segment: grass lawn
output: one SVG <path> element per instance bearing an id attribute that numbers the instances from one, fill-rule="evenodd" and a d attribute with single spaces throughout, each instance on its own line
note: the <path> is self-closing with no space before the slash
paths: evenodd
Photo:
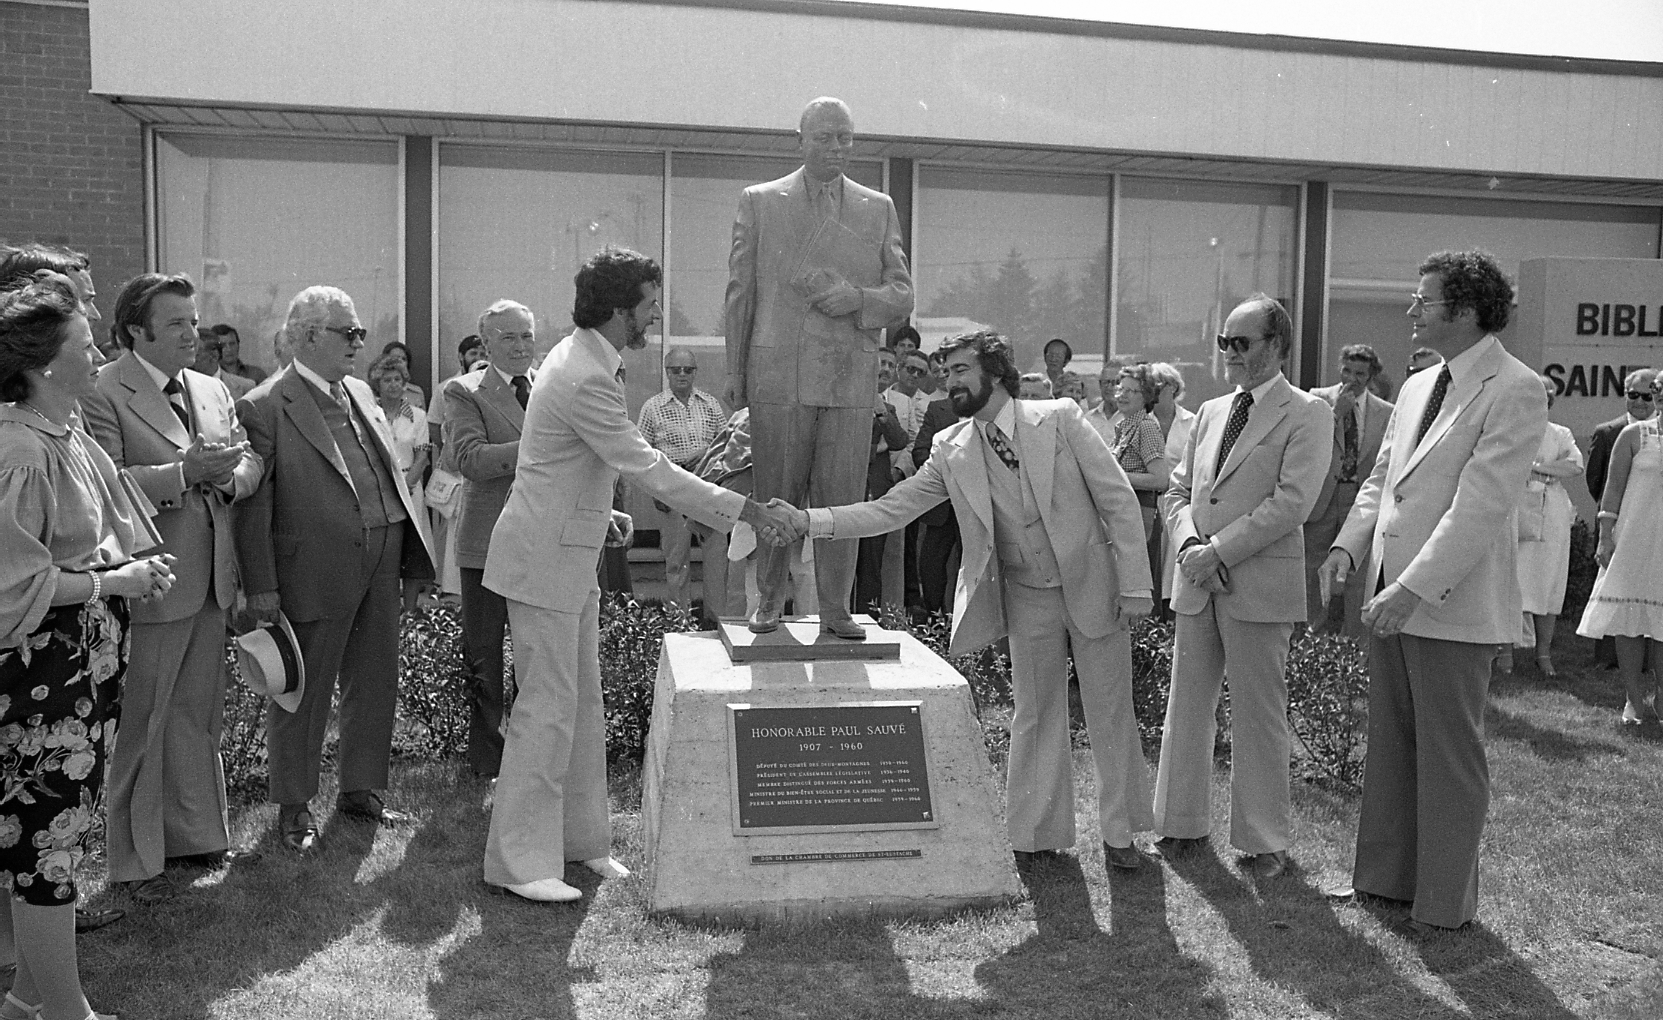
<path id="1" fill-rule="evenodd" d="M 1482 859 L 1480 924 L 1467 932 L 1424 939 L 1398 934 L 1403 912 L 1327 903 L 1318 890 L 1349 878 L 1357 798 L 1296 785 L 1296 868 L 1256 890 L 1226 845 L 1174 865 L 1152 863 L 1135 875 L 1106 875 L 1093 819 L 1082 817 L 1079 853 L 1024 873 L 1030 897 L 1017 907 L 934 922 L 831 922 L 797 929 L 709 929 L 647 919 L 639 878 L 601 884 L 582 872 L 567 875 L 589 893 L 577 906 L 538 906 L 489 893 L 479 879 L 485 832 L 481 785 L 457 763 L 399 762 L 391 803 L 418 816 L 406 829 L 381 830 L 322 815 L 326 853 L 302 862 L 276 845 L 274 806 L 250 805 L 234 819 L 238 840 L 266 852 L 258 865 L 200 878 L 174 902 L 139 908 L 118 891 L 95 891 L 91 901 L 128 907 L 127 920 L 81 939 L 81 967 L 93 1005 L 130 1019 L 245 1018 L 806 1018 L 1571 1018 L 1658 1020 L 1663 1006 L 1663 728 L 1621 733 L 1616 675 L 1588 665 L 1588 644 L 1567 635 L 1558 651 L 1560 679 L 1548 684 L 1529 667 L 1493 687 L 1488 731 L 1494 796 Z M 612 781 L 619 859 L 641 864 L 638 775 L 623 770 Z M 1089 755 L 1076 753 L 1078 803 L 1091 805 Z M 1225 799 L 1215 796 L 1216 831 L 1225 831 Z"/>

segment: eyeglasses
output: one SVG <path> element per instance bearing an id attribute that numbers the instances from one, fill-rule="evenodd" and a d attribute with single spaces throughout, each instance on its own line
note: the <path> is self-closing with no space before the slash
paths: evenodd
<path id="1" fill-rule="evenodd" d="M 1228 352 L 1232 350 L 1240 354 L 1245 354 L 1254 342 L 1271 339 L 1267 337 L 1261 337 L 1229 336 L 1219 333 L 1216 340 L 1219 352 Z"/>
<path id="2" fill-rule="evenodd" d="M 361 327 L 354 327 L 348 328 L 342 327 L 324 326 L 324 331 L 331 332 L 341 336 L 351 342 L 362 344 L 367 336 L 367 330 Z"/>
<path id="3" fill-rule="evenodd" d="M 1655 396 L 1651 393 L 1642 391 L 1628 391 L 1626 395 L 1628 399 L 1632 401 L 1637 400 L 1649 403 L 1653 402 Z"/>
<path id="4" fill-rule="evenodd" d="M 667 374 L 678 375 L 691 375 L 697 371 L 697 366 L 667 366 L 665 370 Z"/>
<path id="5" fill-rule="evenodd" d="M 1453 303 L 1448 299 L 1433 301 L 1428 301 L 1420 292 L 1411 292 L 1409 296 L 1411 300 L 1410 306 L 1411 310 L 1420 307 L 1429 307 L 1443 305 Z"/>

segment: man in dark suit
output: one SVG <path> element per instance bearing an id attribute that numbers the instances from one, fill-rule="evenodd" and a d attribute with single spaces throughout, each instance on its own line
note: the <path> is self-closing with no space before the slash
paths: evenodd
<path id="1" fill-rule="evenodd" d="M 1339 360 L 1340 384 L 1313 389 L 1309 392 L 1329 403 L 1335 412 L 1333 454 L 1318 500 L 1304 526 L 1307 620 L 1312 632 L 1330 630 L 1330 606 L 1341 615 L 1341 632 L 1366 645 L 1367 631 L 1361 626 L 1360 613 L 1364 598 L 1363 579 L 1359 573 L 1348 582 L 1343 601 L 1326 606 L 1321 602 L 1317 573 L 1354 502 L 1361 484 L 1372 470 L 1393 405 L 1372 392 L 1371 385 L 1382 369 L 1376 352 L 1365 343 L 1342 347 Z"/>
<path id="2" fill-rule="evenodd" d="M 505 598 L 483 586 L 482 579 L 491 535 L 513 481 L 526 405 L 535 374 L 530 365 L 535 343 L 535 317 L 522 303 L 501 299 L 485 309 L 477 324 L 489 357 L 489 364 L 450 380 L 445 387 L 444 445 L 465 480 L 460 512 L 453 530 L 454 552 L 460 575 L 463 638 L 470 671 L 469 695 L 470 707 L 468 760 L 476 776 L 495 777 L 499 771 L 503 745 L 504 683 L 503 641 L 508 621 Z"/>
<path id="3" fill-rule="evenodd" d="M 250 613 L 270 621 L 281 611 L 294 626 L 308 677 L 301 705 L 292 714 L 272 705 L 267 715 L 270 799 L 280 805 L 279 826 L 284 844 L 299 853 L 311 852 L 319 837 L 308 802 L 317 794 L 321 756 L 338 676 L 340 687 L 338 812 L 388 825 L 407 817 L 385 808 L 376 790 L 385 789 L 397 697 L 400 576 L 432 577 L 433 556 L 423 513 L 403 481 L 389 427 L 370 387 L 351 374 L 366 337 L 349 296 L 335 287 L 313 286 L 301 291 L 290 303 L 283 332 L 294 361 L 238 402 L 237 412 L 264 467 L 263 481 L 238 514 L 236 531 Z"/>
<path id="4" fill-rule="evenodd" d="M 1631 371 L 1624 381 L 1626 407 L 1624 415 L 1595 427 L 1590 437 L 1585 478 L 1589 492 L 1597 506 L 1601 501 L 1609 468 L 1610 455 L 1618 434 L 1629 424 L 1650 419 L 1656 411 L 1651 386 L 1658 373 L 1654 369 L 1645 368 Z M 1610 636 L 1597 640 L 1596 660 L 1611 669 L 1617 665 L 1615 642 Z"/>
<path id="5" fill-rule="evenodd" d="M 224 384 L 189 368 L 197 354 L 195 287 L 186 276 L 145 273 L 127 282 L 116 300 L 114 334 L 125 349 L 121 357 L 100 369 L 97 395 L 81 404 L 90 431 L 118 467 L 124 467 L 158 509 L 154 523 L 174 558 L 175 585 L 157 602 L 133 602 L 129 667 L 123 684 L 121 732 L 111 762 L 108 829 L 109 875 L 143 903 L 169 898 L 174 890 L 164 870 L 167 859 L 187 858 L 215 866 L 251 857 L 230 853 L 225 786 L 219 748 L 224 699 L 226 619 L 238 587 L 231 504 L 255 492 L 263 464 L 249 447 Z"/>
<path id="6" fill-rule="evenodd" d="M 927 614 L 952 610 L 952 557 L 960 542 L 958 523 L 951 501 L 945 501 L 921 515 L 916 522 L 922 527 L 919 543 L 919 574 L 922 604 Z M 915 468 L 921 468 L 930 455 L 935 436 L 959 420 L 949 396 L 929 403 L 914 441 L 911 454 Z"/>
<path id="7" fill-rule="evenodd" d="M 745 189 L 735 220 L 724 311 L 730 408 L 751 408 L 756 499 L 804 503 L 811 490 L 820 506 L 859 501 L 864 491 L 880 330 L 905 321 L 913 309 L 913 288 L 901 242 L 899 220 L 890 198 L 847 179 L 843 172 L 854 145 L 852 117 L 843 101 L 824 96 L 807 104 L 798 127 L 804 166 L 786 177 Z M 865 638 L 846 610 L 857 556 L 856 543 L 821 541 L 814 550 L 822 628 L 845 639 Z M 758 633 L 776 630 L 788 588 L 786 549 L 765 546 L 758 550 L 759 605 L 749 624 Z"/>

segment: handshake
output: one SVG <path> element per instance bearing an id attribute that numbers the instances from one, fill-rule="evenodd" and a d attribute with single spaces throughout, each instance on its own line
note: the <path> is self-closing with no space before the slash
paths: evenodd
<path id="1" fill-rule="evenodd" d="M 776 546 L 788 545 L 807 534 L 809 527 L 808 511 L 800 510 L 781 499 L 773 498 L 765 506 L 747 498 L 739 519 L 753 527 L 760 541 Z"/>

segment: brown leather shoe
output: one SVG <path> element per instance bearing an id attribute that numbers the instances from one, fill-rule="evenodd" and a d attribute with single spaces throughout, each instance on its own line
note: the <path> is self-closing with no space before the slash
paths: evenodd
<path id="1" fill-rule="evenodd" d="M 368 790 L 342 792 L 337 798 L 336 807 L 338 813 L 362 820 L 371 821 L 384 826 L 394 826 L 410 822 L 413 818 L 409 814 L 385 808 L 381 799 L 374 791 Z"/>
<path id="2" fill-rule="evenodd" d="M 862 625 L 847 617 L 826 619 L 822 616 L 822 631 L 843 639 L 850 640 L 864 641 L 868 635 Z"/>
<path id="3" fill-rule="evenodd" d="M 1185 856 L 1205 848 L 1208 842 L 1208 837 L 1185 838 L 1168 836 L 1160 838 L 1155 844 L 1155 849 L 1164 857 L 1168 859 Z"/>
<path id="4" fill-rule="evenodd" d="M 1143 865 L 1145 859 L 1135 846 L 1121 847 L 1113 847 L 1104 842 L 1105 860 L 1110 869 L 1117 869 L 1125 871 L 1132 871 L 1140 869 Z"/>
<path id="5" fill-rule="evenodd" d="M 280 810 L 279 823 L 283 844 L 291 850 L 299 854 L 307 855 L 321 849 L 319 832 L 309 810 L 303 805 L 291 807 L 286 805 Z"/>

